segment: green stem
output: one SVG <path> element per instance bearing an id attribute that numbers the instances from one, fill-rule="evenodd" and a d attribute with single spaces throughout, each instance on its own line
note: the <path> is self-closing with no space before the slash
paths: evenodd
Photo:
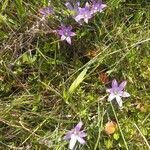
<path id="1" fill-rule="evenodd" d="M 96 143 L 94 149 L 95 150 L 97 149 L 101 135 L 101 133 L 103 126 L 103 117 L 106 112 L 104 112 L 104 108 L 101 116 L 100 113 L 100 109 L 98 105 L 98 114 L 99 112 L 98 118 L 99 122 L 98 120 L 98 127 L 100 124 L 99 131 Z"/>
<path id="2" fill-rule="evenodd" d="M 129 149 L 126 142 L 124 135 L 121 128 L 118 120 L 117 115 L 114 108 L 112 104 L 112 102 L 110 102 L 111 104 L 112 109 L 115 116 L 115 118 L 117 122 L 121 135 L 126 148 L 126 150 L 130 150 Z"/>

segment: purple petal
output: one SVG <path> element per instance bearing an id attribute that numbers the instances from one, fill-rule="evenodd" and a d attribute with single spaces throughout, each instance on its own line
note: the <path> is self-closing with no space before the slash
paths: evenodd
<path id="1" fill-rule="evenodd" d="M 65 30 L 66 28 L 66 26 L 65 25 L 61 23 L 61 30 Z"/>
<path id="2" fill-rule="evenodd" d="M 70 36 L 74 36 L 77 35 L 73 32 L 71 32 Z"/>
<path id="3" fill-rule="evenodd" d="M 127 81 L 123 81 L 119 86 L 119 89 L 122 90 L 124 89 L 127 83 Z"/>
<path id="4" fill-rule="evenodd" d="M 108 5 L 102 4 L 99 6 L 99 10 L 97 11 L 102 12 L 103 12 L 103 9 Z"/>
<path id="5" fill-rule="evenodd" d="M 80 131 L 83 125 L 83 122 L 81 120 L 75 127 L 76 132 L 77 131 Z"/>
<path id="6" fill-rule="evenodd" d="M 72 150 L 74 147 L 76 143 L 77 139 L 75 135 L 72 135 L 71 138 L 69 145 L 69 149 L 71 149 Z"/>
<path id="7" fill-rule="evenodd" d="M 118 84 L 115 78 L 112 82 L 112 88 L 114 88 L 118 87 Z"/>
<path id="8" fill-rule="evenodd" d="M 82 130 L 79 134 L 80 137 L 86 137 L 88 135 L 84 132 Z"/>
<path id="9" fill-rule="evenodd" d="M 68 26 L 68 30 L 72 30 L 72 26 L 70 26 L 72 25 Z"/>
<path id="10" fill-rule="evenodd" d="M 95 0 L 91 0 L 92 4 L 95 4 L 97 2 Z"/>
<path id="11" fill-rule="evenodd" d="M 67 132 L 67 133 L 64 137 L 65 140 L 69 140 L 71 137 L 71 136 L 73 133 L 74 132 L 71 131 Z"/>
<path id="12" fill-rule="evenodd" d="M 66 38 L 67 44 L 68 42 L 71 46 L 71 38 L 69 37 Z"/>
<path id="13" fill-rule="evenodd" d="M 130 94 L 127 92 L 123 92 L 122 95 L 122 97 L 130 97 Z"/>
<path id="14" fill-rule="evenodd" d="M 45 11 L 41 9 L 41 10 L 38 11 L 43 15 L 46 15 Z"/>
<path id="15" fill-rule="evenodd" d="M 103 9 L 108 6 L 105 4 L 101 4 L 101 9 Z"/>
<path id="16" fill-rule="evenodd" d="M 66 2 L 65 5 L 69 10 L 73 10 L 73 9 L 72 5 L 68 2 Z"/>
<path id="17" fill-rule="evenodd" d="M 45 7 L 39 10 L 39 11 L 42 15 L 47 16 L 45 15 L 49 15 L 53 13 L 53 9 L 49 7 Z"/>
<path id="18" fill-rule="evenodd" d="M 77 135 L 77 139 L 80 144 L 85 144 L 86 143 L 84 139 L 78 136 Z"/>
<path id="19" fill-rule="evenodd" d="M 57 32 L 59 35 L 63 35 L 64 34 L 63 30 L 57 30 Z"/>
<path id="20" fill-rule="evenodd" d="M 116 97 L 117 104 L 118 102 L 119 107 L 122 107 L 122 100 L 120 96 L 118 94 Z"/>
<path id="21" fill-rule="evenodd" d="M 78 15 L 74 18 L 76 22 L 79 22 L 83 17 L 80 15 Z"/>
<path id="22" fill-rule="evenodd" d="M 78 2 L 74 5 L 74 9 L 77 10 L 81 7 L 78 6 L 80 6 L 80 2 Z"/>
<path id="23" fill-rule="evenodd" d="M 113 93 L 111 93 L 108 98 L 108 101 L 111 101 L 117 96 Z"/>

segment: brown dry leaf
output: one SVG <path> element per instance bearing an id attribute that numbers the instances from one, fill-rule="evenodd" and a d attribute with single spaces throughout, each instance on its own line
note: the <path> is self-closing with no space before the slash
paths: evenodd
<path id="1" fill-rule="evenodd" d="M 105 130 L 106 134 L 111 135 L 109 134 L 113 134 L 116 130 L 117 128 L 117 124 L 113 121 L 108 121 L 105 125 L 104 132 Z"/>
<path id="2" fill-rule="evenodd" d="M 2 76 L 0 76 L 0 81 L 4 81 L 4 77 Z"/>
<path id="3" fill-rule="evenodd" d="M 84 56 L 87 56 L 88 58 L 92 58 L 96 56 L 98 54 L 98 50 L 91 50 L 87 52 L 87 54 L 86 52 Z"/>
<path id="4" fill-rule="evenodd" d="M 99 72 L 99 80 L 103 83 L 105 84 L 109 82 L 109 80 L 108 76 L 105 72 L 101 72 L 100 74 Z"/>
<path id="5" fill-rule="evenodd" d="M 141 112 L 147 112 L 147 110 L 145 106 L 142 106 L 140 109 Z"/>
<path id="6" fill-rule="evenodd" d="M 136 102 L 136 109 L 140 110 L 142 112 L 147 112 L 147 107 L 143 104 L 140 102 Z"/>

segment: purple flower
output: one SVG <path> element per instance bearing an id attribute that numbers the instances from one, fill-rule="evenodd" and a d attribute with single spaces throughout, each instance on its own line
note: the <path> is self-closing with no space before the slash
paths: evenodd
<path id="1" fill-rule="evenodd" d="M 115 79 L 112 81 L 112 88 L 105 90 L 110 93 L 109 98 L 108 96 L 108 101 L 113 101 L 111 100 L 116 99 L 117 103 L 118 103 L 119 107 L 122 107 L 122 101 L 121 97 L 128 97 L 131 95 L 128 93 L 123 91 L 127 83 L 127 81 L 123 81 L 119 86 L 117 82 Z"/>
<path id="2" fill-rule="evenodd" d="M 76 14 L 79 9 L 80 7 L 80 2 L 77 2 L 74 6 L 72 5 L 68 2 L 66 2 L 65 5 L 70 11 L 74 11 Z"/>
<path id="3" fill-rule="evenodd" d="M 79 12 L 79 8 L 82 8 L 80 6 L 80 2 L 77 2 L 74 6 L 72 5 L 68 2 L 65 3 L 66 7 L 70 10 L 71 14 L 71 15 L 75 20 L 75 18 L 78 14 Z"/>
<path id="4" fill-rule="evenodd" d="M 77 22 L 80 24 L 82 24 L 83 21 L 87 23 L 88 23 L 88 20 L 92 18 L 93 14 L 97 13 L 98 12 L 102 12 L 103 10 L 106 6 L 106 4 L 104 4 L 103 5 L 102 0 L 91 0 L 91 1 L 90 5 L 87 1 L 84 7 L 80 7 L 80 3 L 79 2 L 74 5 L 74 6 L 72 5 L 68 2 L 65 4 L 67 8 L 71 11 L 72 16 L 75 20 Z"/>
<path id="5" fill-rule="evenodd" d="M 81 22 L 79 21 L 84 20 L 84 22 L 88 23 L 88 20 L 93 17 L 92 16 L 90 9 L 90 6 L 88 2 L 87 2 L 84 8 L 79 8 L 78 13 L 75 18 L 76 22 Z"/>
<path id="6" fill-rule="evenodd" d="M 44 16 L 48 16 L 53 13 L 53 9 L 49 7 L 45 7 L 39 10 L 40 14 L 42 14 Z"/>
<path id="7" fill-rule="evenodd" d="M 91 11 L 92 14 L 99 12 L 102 12 L 105 7 L 107 7 L 107 5 L 102 3 L 102 1 L 100 0 L 96 0 L 98 1 L 93 0 L 92 2 Z"/>
<path id="8" fill-rule="evenodd" d="M 70 140 L 69 147 L 69 149 L 73 150 L 72 149 L 74 148 L 77 141 L 81 144 L 85 144 L 86 143 L 84 139 L 82 138 L 86 137 L 86 133 L 84 131 L 80 131 L 83 125 L 83 122 L 80 121 L 75 127 L 75 128 L 68 132 L 64 137 L 65 140 Z"/>
<path id="9" fill-rule="evenodd" d="M 71 44 L 71 37 L 77 35 L 75 33 L 70 30 L 72 30 L 72 26 L 65 27 L 67 26 L 62 25 L 59 31 L 58 29 L 57 32 L 61 37 L 62 42 L 64 40 L 68 41 L 66 42 L 70 44 Z"/>

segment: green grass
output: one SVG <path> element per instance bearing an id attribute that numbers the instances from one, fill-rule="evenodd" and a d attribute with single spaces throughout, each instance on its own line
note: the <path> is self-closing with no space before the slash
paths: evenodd
<path id="1" fill-rule="evenodd" d="M 5 150 L 9 149 L 54 150 L 63 150 L 68 149 L 67 141 L 62 140 L 65 133 L 76 125 L 81 119 L 84 123 L 84 129 L 88 135 L 86 139 L 87 145 L 78 145 L 77 149 L 82 150 L 146 150 L 150 149 L 149 143 L 150 141 L 150 53 L 150 3 L 146 0 L 106 0 L 108 8 L 102 13 L 97 15 L 90 20 L 89 24 L 85 24 L 81 27 L 76 24 L 73 20 L 66 18 L 66 15 L 61 13 L 64 8 L 64 2 L 57 0 L 52 0 L 51 4 L 55 9 L 56 14 L 58 18 L 52 16 L 46 21 L 42 21 L 38 12 L 41 7 L 48 5 L 48 0 L 38 0 L 27 1 L 23 0 L 1 0 L 0 3 L 0 101 L 0 149 Z M 111 81 L 115 78 L 119 81 L 126 80 L 128 81 L 126 89 L 131 95 L 131 97 L 124 99 L 123 108 L 121 111 L 114 101 L 110 104 L 107 100 L 106 89 L 110 87 Z M 61 41 L 56 34 L 51 33 L 52 29 L 57 29 L 62 21 L 67 24 L 71 24 L 78 35 L 73 38 L 73 43 L 71 46 Z M 118 128 L 113 135 L 107 135 L 103 129 L 108 120 L 113 120 L 118 124 Z M 99 74 L 106 72 L 109 82 L 106 84 L 99 80 Z M 96 56 L 86 56 L 90 52 L 96 52 Z"/>

